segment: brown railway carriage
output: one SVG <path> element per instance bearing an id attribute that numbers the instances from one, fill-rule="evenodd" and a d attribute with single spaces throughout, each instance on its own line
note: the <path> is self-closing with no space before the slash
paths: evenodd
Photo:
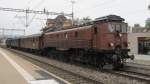
<path id="1" fill-rule="evenodd" d="M 40 50 L 42 47 L 42 41 L 41 34 L 37 34 L 33 35 L 27 36 L 20 38 L 20 48 L 34 50 Z"/>
<path id="2" fill-rule="evenodd" d="M 14 38 L 16 39 L 10 39 L 6 40 L 7 47 L 9 47 L 16 48 L 20 46 L 20 41 L 19 43 L 20 39 L 18 38 Z"/>

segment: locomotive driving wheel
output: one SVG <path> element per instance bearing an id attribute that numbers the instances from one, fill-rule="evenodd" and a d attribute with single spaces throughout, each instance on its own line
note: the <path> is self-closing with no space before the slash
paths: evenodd
<path id="1" fill-rule="evenodd" d="M 103 68 L 105 64 L 105 62 L 103 60 L 98 66 L 98 68 L 100 71 L 104 69 Z"/>
<path id="2" fill-rule="evenodd" d="M 113 61 L 112 66 L 113 64 L 113 69 L 117 70 L 124 67 L 125 60 L 123 59 L 121 59 L 121 55 L 117 54 L 119 55 L 113 55 Z"/>

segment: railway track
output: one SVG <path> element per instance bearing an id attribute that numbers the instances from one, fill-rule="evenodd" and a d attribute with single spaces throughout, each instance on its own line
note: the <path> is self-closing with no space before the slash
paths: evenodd
<path id="1" fill-rule="evenodd" d="M 68 81 L 72 84 L 104 84 L 102 82 L 98 81 L 97 81 L 94 79 L 82 76 L 82 75 L 77 74 L 70 71 L 65 70 L 61 68 L 55 66 L 44 62 L 37 59 L 32 58 L 27 56 L 23 56 L 23 58 L 29 61 L 34 64 L 35 64 L 40 67 L 47 70 L 48 71 L 62 78 L 67 81 Z M 21 53 L 16 53 L 19 54 Z"/>
<path id="2" fill-rule="evenodd" d="M 58 67 L 60 66 L 56 66 L 57 64 L 56 65 L 52 63 L 53 64 L 49 63 L 46 63 L 51 60 L 49 59 L 41 59 L 44 57 L 36 56 L 29 56 L 32 54 L 25 53 L 23 52 L 19 53 L 20 51 L 19 52 L 15 50 L 10 50 L 16 53 L 17 54 L 22 55 L 23 58 L 33 63 L 34 64 L 38 65 L 39 67 L 43 68 L 52 73 L 55 74 L 60 77 L 72 83 L 73 84 L 123 84 L 121 83 L 128 84 L 148 84 L 150 81 L 148 78 L 148 76 L 145 76 L 141 77 L 141 74 L 139 74 L 127 71 L 108 71 L 110 72 L 106 71 L 102 72 L 95 70 L 87 69 L 83 68 L 85 69 L 77 68 L 79 67 L 74 68 L 72 66 L 68 66 L 67 64 L 67 68 L 65 65 L 61 65 L 61 61 L 58 65 L 65 67 L 63 68 Z M 69 69 L 70 67 L 74 69 Z"/>
<path id="3" fill-rule="evenodd" d="M 25 57 L 24 58 L 39 66 L 43 68 L 56 75 L 72 83 L 73 84 L 103 84 L 101 82 L 97 81 L 96 80 L 81 76 L 81 75 L 70 72 L 65 70 L 61 68 L 59 68 L 55 66 L 45 63 L 42 62 L 38 60 L 32 59 Z"/>
<path id="4" fill-rule="evenodd" d="M 135 63 L 130 63 L 128 62 L 126 66 L 128 68 L 134 68 L 143 69 L 149 71 L 150 69 L 150 65 L 139 64 Z"/>
<path id="5" fill-rule="evenodd" d="M 117 71 L 112 71 L 114 72 L 110 71 L 108 71 L 114 74 L 126 77 L 137 80 L 145 82 L 150 83 L 150 75 L 148 74 L 146 74 L 138 72 L 127 70 L 121 70 Z"/>
<path id="6" fill-rule="evenodd" d="M 145 65 L 141 66 L 142 65 L 138 66 L 137 65 L 136 63 L 134 67 L 133 65 L 131 66 L 126 65 L 128 66 L 124 66 L 126 67 L 117 71 L 112 71 L 108 70 L 105 72 L 107 72 L 121 76 L 127 77 L 133 79 L 143 81 L 147 81 L 145 82 L 150 83 L 150 71 L 149 67 L 146 66 L 148 65 L 144 66 Z"/>

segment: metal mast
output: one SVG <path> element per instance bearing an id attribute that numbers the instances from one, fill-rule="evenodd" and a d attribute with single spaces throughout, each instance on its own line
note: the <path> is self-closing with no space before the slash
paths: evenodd
<path id="1" fill-rule="evenodd" d="M 74 24 L 74 7 L 75 1 L 71 0 L 72 8 L 72 27 Z"/>
<path id="2" fill-rule="evenodd" d="M 42 11 L 32 10 L 28 9 L 30 8 L 26 9 L 18 9 L 10 8 L 6 8 L 0 7 L 0 10 L 5 11 L 18 12 L 22 12 L 26 14 L 25 17 L 26 15 L 26 22 L 25 27 L 27 28 L 29 26 L 28 21 L 29 13 L 40 14 L 46 14 L 47 16 L 50 15 L 62 15 L 70 17 L 72 17 L 73 20 L 73 5 L 72 7 L 72 14 L 60 13 L 54 12 L 50 12 L 45 9 L 43 9 Z M 76 2 L 72 1 L 72 5 L 73 4 Z"/>

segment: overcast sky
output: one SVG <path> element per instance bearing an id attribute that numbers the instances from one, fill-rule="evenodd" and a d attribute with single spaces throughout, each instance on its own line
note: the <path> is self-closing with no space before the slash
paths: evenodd
<path id="1" fill-rule="evenodd" d="M 80 18 L 88 16 L 93 19 L 96 18 L 107 15 L 111 14 L 115 14 L 125 18 L 127 23 L 132 26 L 133 24 L 138 23 L 142 25 L 143 26 L 145 25 L 145 21 L 149 16 L 150 18 L 150 11 L 148 11 L 147 7 L 150 2 L 149 0 L 75 0 L 76 2 L 74 5 L 74 10 L 76 19 L 78 17 Z M 48 11 L 55 12 L 60 12 L 71 13 L 71 5 L 70 0 L 0 0 L 0 7 L 8 8 L 12 8 L 25 9 L 27 8 L 35 10 L 43 10 L 45 7 Z M 25 18 L 21 18 L 19 19 L 14 17 L 17 16 L 23 16 L 26 14 L 24 13 L 8 12 L 4 11 L 0 11 L 0 28 L 10 28 L 21 29 L 25 29 L 24 25 L 25 23 Z M 34 19 L 32 21 L 34 14 L 30 14 L 29 17 L 30 15 L 29 21 L 30 25 L 28 29 L 26 29 L 26 34 L 29 34 L 38 33 L 42 27 L 43 26 L 45 25 L 45 21 L 44 20 Z M 46 15 L 36 15 L 35 18 L 39 18 L 43 19 L 46 18 Z M 15 34 L 15 32 L 11 32 L 11 34 Z M 51 17 L 56 17 L 54 16 L 48 16 Z"/>

